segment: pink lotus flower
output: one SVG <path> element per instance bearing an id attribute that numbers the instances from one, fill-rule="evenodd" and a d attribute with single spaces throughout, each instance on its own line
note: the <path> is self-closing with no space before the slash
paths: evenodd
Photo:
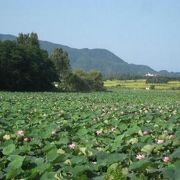
<path id="1" fill-rule="evenodd" d="M 167 163 L 171 160 L 170 159 L 168 156 L 165 156 L 163 159 L 164 162 Z"/>
<path id="2" fill-rule="evenodd" d="M 160 139 L 158 141 L 157 139 L 157 144 L 163 144 L 164 142 L 164 140 Z"/>
<path id="3" fill-rule="evenodd" d="M 26 136 L 24 139 L 24 142 L 28 142 L 29 140 L 28 136 L 27 138 Z"/>
<path id="4" fill-rule="evenodd" d="M 71 145 L 70 143 L 68 147 L 71 149 L 75 149 L 76 145 L 77 144 L 73 143 Z"/>
<path id="5" fill-rule="evenodd" d="M 20 136 L 24 136 L 24 131 L 22 130 L 20 130 L 16 133 Z"/>
<path id="6" fill-rule="evenodd" d="M 146 157 L 142 154 L 138 154 L 136 157 L 136 159 L 141 160 L 145 158 Z"/>

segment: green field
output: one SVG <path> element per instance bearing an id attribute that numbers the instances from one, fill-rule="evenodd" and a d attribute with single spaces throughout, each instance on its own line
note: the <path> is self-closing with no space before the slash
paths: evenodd
<path id="1" fill-rule="evenodd" d="M 173 179 L 178 180 L 180 174 L 180 91 L 164 91 L 126 90 L 121 90 L 110 92 L 88 93 L 20 93 L 0 92 L 0 179 L 39 179 L 43 180 L 52 179 L 64 180 L 65 179 L 84 180 L 88 179 L 97 180 L 143 179 Z"/>
<path id="2" fill-rule="evenodd" d="M 151 86 L 151 85 L 155 85 L 155 89 L 162 90 L 172 90 L 179 89 L 180 91 L 180 81 L 170 81 L 166 84 L 167 83 L 155 84 L 146 84 L 146 80 L 111 80 L 113 81 L 109 80 L 106 80 L 104 83 L 105 87 L 108 88 L 114 88 L 131 89 L 145 89 Z"/>

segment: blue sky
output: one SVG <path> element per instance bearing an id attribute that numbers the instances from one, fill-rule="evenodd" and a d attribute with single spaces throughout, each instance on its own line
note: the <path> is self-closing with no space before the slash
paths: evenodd
<path id="1" fill-rule="evenodd" d="M 17 35 L 21 32 L 25 33 L 32 32 L 37 32 L 40 39 L 62 44 L 77 48 L 104 48 L 111 51 L 129 63 L 149 65 L 156 70 L 160 70 L 165 69 L 171 71 L 180 71 L 180 0 L 1 0 L 0 5 L 0 33 Z"/>

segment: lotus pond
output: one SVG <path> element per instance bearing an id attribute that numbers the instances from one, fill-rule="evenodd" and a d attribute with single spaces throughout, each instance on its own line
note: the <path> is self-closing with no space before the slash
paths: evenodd
<path id="1" fill-rule="evenodd" d="M 121 90 L 123 91 L 96 93 L 20 93 L 0 92 L 0 179 L 36 179 L 47 180 L 56 179 L 60 180 L 67 179 L 83 180 L 90 179 L 95 180 L 146 179 L 180 179 L 180 91 L 135 91 Z"/>

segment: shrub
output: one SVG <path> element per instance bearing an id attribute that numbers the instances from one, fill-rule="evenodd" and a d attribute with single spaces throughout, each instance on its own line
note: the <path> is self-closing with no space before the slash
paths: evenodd
<path id="1" fill-rule="evenodd" d="M 154 90 L 155 89 L 155 85 L 150 85 L 149 89 Z"/>

